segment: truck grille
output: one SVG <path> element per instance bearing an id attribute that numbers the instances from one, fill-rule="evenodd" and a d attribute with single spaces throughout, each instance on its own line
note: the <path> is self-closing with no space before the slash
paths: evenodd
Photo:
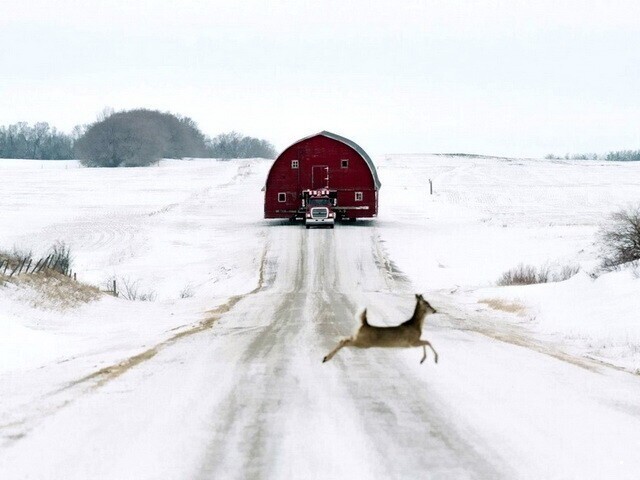
<path id="1" fill-rule="evenodd" d="M 328 209 L 324 207 L 319 207 L 321 208 L 312 208 L 311 211 L 311 215 L 313 219 L 327 218 L 328 216 Z"/>

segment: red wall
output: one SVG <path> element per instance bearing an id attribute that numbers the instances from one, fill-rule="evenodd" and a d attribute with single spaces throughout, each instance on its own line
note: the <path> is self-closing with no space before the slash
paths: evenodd
<path id="1" fill-rule="evenodd" d="M 377 201 L 374 179 L 367 163 L 353 148 L 337 140 L 319 134 L 299 142 L 286 149 L 275 161 L 267 177 L 265 196 L 265 218 L 287 218 L 292 216 L 301 204 L 300 194 L 304 189 L 325 188 L 324 182 L 312 184 L 313 166 L 327 166 L 329 174 L 328 188 L 338 191 L 338 207 L 368 207 L 368 209 L 348 210 L 350 217 L 371 217 L 377 215 Z M 283 203 L 278 201 L 279 192 L 285 192 L 287 201 Z M 355 191 L 363 192 L 363 201 L 355 201 Z M 299 162 L 299 169 L 293 169 L 291 165 L 293 159 Z M 347 169 L 341 167 L 341 160 L 349 160 Z M 320 171 L 315 169 L 317 179 Z"/>

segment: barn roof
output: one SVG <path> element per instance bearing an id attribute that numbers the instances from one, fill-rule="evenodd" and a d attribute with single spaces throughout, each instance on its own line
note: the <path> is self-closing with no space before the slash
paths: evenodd
<path id="1" fill-rule="evenodd" d="M 352 148 L 364 159 L 368 166 L 373 177 L 376 189 L 379 189 L 381 185 L 375 166 L 372 160 L 366 152 L 357 144 L 351 140 L 331 132 L 325 131 L 317 133 L 298 140 L 291 145 L 292 146 L 305 140 L 321 135 L 335 140 L 345 144 Z"/>

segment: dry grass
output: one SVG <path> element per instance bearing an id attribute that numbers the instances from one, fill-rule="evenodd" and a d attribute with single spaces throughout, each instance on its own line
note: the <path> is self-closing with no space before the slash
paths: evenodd
<path id="1" fill-rule="evenodd" d="M 511 313 L 520 314 L 525 313 L 526 307 L 521 304 L 514 302 L 510 302 L 499 299 L 493 298 L 479 300 L 479 303 L 485 304 L 494 310 L 498 310 Z"/>
<path id="2" fill-rule="evenodd" d="M 3 268 L 0 268 L 0 276 L 8 276 L 11 272 L 17 268 L 22 264 L 25 264 L 34 259 L 31 252 L 22 251 L 15 248 L 10 252 L 0 251 L 0 266 Z"/>
<path id="3" fill-rule="evenodd" d="M 35 272 L 40 263 L 45 263 L 45 256 L 36 262 L 31 252 L 24 252 L 15 248 L 10 252 L 0 251 L 0 286 L 13 285 L 19 288 L 21 298 L 33 307 L 43 309 L 63 309 L 73 308 L 95 300 L 101 296 L 101 292 L 95 287 L 77 282 L 65 274 L 70 272 L 72 259 L 69 247 L 61 242 L 57 242 L 52 246 L 50 255 L 46 257 L 47 260 L 51 259 L 49 266 Z M 16 269 L 20 273 L 14 273 Z M 19 268 L 22 264 L 23 269 Z"/>
<path id="4" fill-rule="evenodd" d="M 51 271 L 44 271 L 38 274 L 18 275 L 14 277 L 9 281 L 19 286 L 26 287 L 33 291 L 34 295 L 29 297 L 29 301 L 32 306 L 36 308 L 47 309 L 63 309 L 74 308 L 98 299 L 102 294 L 98 289 L 92 286 L 77 282 L 70 278 L 57 272 Z"/>

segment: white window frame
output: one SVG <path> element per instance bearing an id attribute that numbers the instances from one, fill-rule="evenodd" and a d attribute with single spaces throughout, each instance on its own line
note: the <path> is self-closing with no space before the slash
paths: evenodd
<path id="1" fill-rule="evenodd" d="M 341 168 L 344 169 L 348 169 L 349 164 L 349 160 L 347 159 L 341 159 Z"/>
<path id="2" fill-rule="evenodd" d="M 281 203 L 285 203 L 286 201 L 286 192 L 279 192 L 278 195 L 278 202 Z"/>
<path id="3" fill-rule="evenodd" d="M 294 160 L 291 161 L 291 168 L 294 169 L 298 169 L 299 167 L 299 160 L 294 159 Z"/>
<path id="4" fill-rule="evenodd" d="M 355 200 L 356 202 L 363 201 L 363 192 L 355 192 Z"/>

